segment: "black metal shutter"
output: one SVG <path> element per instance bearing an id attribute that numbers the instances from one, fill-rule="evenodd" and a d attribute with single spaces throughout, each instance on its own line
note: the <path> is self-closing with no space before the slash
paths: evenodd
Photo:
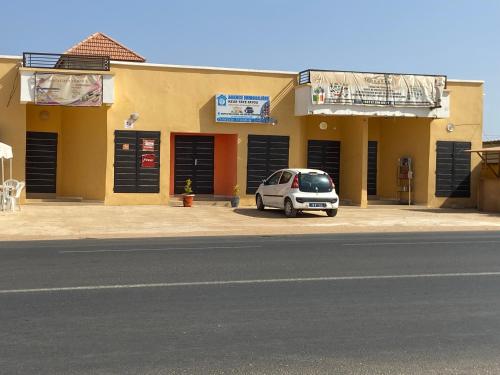
<path id="1" fill-rule="evenodd" d="M 175 135 L 175 158 L 174 193 L 179 194 L 184 192 L 185 182 L 188 178 L 192 180 L 192 189 L 195 194 L 213 194 L 214 190 L 214 136 L 195 136 Z"/>
<path id="2" fill-rule="evenodd" d="M 438 141 L 436 147 L 436 197 L 470 197 L 471 154 L 463 151 L 471 148 L 471 142 L 465 142 Z"/>
<path id="3" fill-rule="evenodd" d="M 140 193 L 159 193 L 160 171 L 160 131 L 136 131 L 137 139 L 137 187 L 136 191 Z M 141 165 L 142 161 L 142 154 L 151 154 L 155 156 L 154 167 L 143 168 Z M 145 139 L 154 141 L 154 149 L 142 151 L 143 140 Z"/>
<path id="4" fill-rule="evenodd" d="M 115 130 L 115 150 L 114 173 L 114 193 L 134 193 L 137 189 L 137 139 L 135 131 L 125 131 Z"/>
<path id="5" fill-rule="evenodd" d="M 310 140 L 308 142 L 308 155 L 307 164 L 308 168 L 322 170 L 329 174 L 335 184 L 337 194 L 340 190 L 340 141 Z"/>
<path id="6" fill-rule="evenodd" d="M 247 171 L 247 186 L 246 190 L 247 194 L 254 194 L 261 182 L 275 171 L 284 168 L 288 168 L 289 150 L 289 136 L 283 136 L 248 135 L 248 142 Z"/>
<path id="7" fill-rule="evenodd" d="M 372 196 L 377 194 L 377 165 L 378 149 L 378 145 L 377 141 L 368 141 L 368 157 L 367 180 L 367 194 Z"/>
<path id="8" fill-rule="evenodd" d="M 115 130 L 115 152 L 114 175 L 114 193 L 159 193 L 160 157 L 160 132 L 152 131 L 135 131 Z M 151 168 L 142 168 L 142 154 L 155 154 L 155 166 Z M 143 139 L 149 139 L 154 140 L 154 150 L 150 151 L 142 151 L 142 145 Z"/>
<path id="9" fill-rule="evenodd" d="M 58 134 L 46 132 L 26 132 L 26 193 L 56 193 L 57 152 L 57 148 Z"/>

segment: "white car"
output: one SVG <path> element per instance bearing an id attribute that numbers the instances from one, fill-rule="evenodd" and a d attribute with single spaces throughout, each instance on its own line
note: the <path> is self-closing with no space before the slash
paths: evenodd
<path id="1" fill-rule="evenodd" d="M 339 202 L 339 198 L 335 190 L 335 186 L 332 180 L 328 174 L 320 170 L 310 169 L 292 169 L 286 169 L 278 170 L 265 180 L 259 187 L 255 195 L 257 210 L 264 210 L 266 206 L 283 209 L 287 217 L 295 217 L 297 213 L 305 210 L 326 211 L 328 216 L 333 217 L 337 214 Z"/>

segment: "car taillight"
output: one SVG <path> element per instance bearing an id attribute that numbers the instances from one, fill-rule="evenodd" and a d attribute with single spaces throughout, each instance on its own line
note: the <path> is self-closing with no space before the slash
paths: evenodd
<path id="1" fill-rule="evenodd" d="M 299 189 L 299 186 L 298 175 L 295 175 L 291 186 L 292 189 Z"/>
<path id="2" fill-rule="evenodd" d="M 331 177 L 330 176 L 329 174 L 328 177 L 328 178 L 333 189 L 335 189 L 335 185 Z"/>

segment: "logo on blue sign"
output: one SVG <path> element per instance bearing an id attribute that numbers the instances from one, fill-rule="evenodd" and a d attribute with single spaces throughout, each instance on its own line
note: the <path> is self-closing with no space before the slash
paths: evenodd
<path id="1" fill-rule="evenodd" d="M 227 104 L 227 97 L 224 95 L 219 95 L 217 98 L 218 105 L 221 106 L 226 106 Z"/>

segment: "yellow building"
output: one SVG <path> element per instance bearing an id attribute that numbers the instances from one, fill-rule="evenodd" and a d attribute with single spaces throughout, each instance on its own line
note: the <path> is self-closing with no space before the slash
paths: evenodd
<path id="1" fill-rule="evenodd" d="M 243 202 L 252 203 L 255 186 L 275 169 L 283 167 L 317 167 L 327 170 L 335 180 L 342 201 L 365 207 L 371 199 L 408 202 L 435 207 L 447 206 L 476 207 L 481 158 L 461 151 L 482 146 L 483 81 L 450 80 L 442 76 L 307 70 L 301 73 L 291 72 L 167 65 L 145 63 L 143 58 L 102 34 L 95 34 L 63 55 L 26 54 L 22 56 L 0 56 L 0 141 L 12 145 L 14 150 L 14 177 L 27 182 L 26 197 L 77 197 L 112 205 L 131 204 L 166 204 L 173 195 L 181 193 L 186 178 L 192 178 L 195 193 L 202 195 L 230 196 L 236 183 L 241 187 Z M 113 49 L 96 51 L 91 42 L 103 37 Z M 381 94 L 380 87 L 389 88 Z M 382 94 L 390 97 L 380 100 Z"/>

